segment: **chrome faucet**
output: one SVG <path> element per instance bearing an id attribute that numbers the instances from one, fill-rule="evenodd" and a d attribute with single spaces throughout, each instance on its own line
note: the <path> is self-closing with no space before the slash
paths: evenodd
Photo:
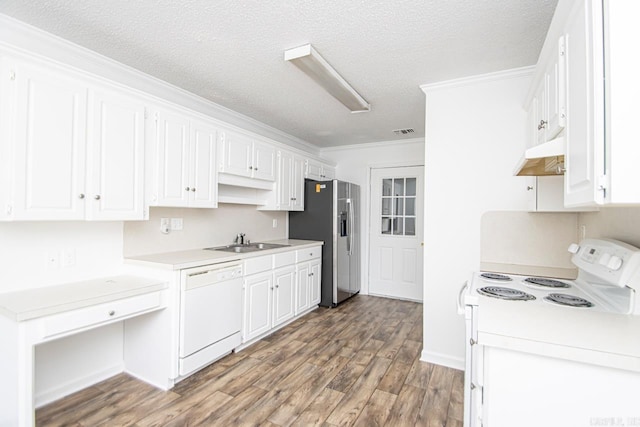
<path id="1" fill-rule="evenodd" d="M 243 233 L 238 233 L 235 239 L 235 243 L 237 244 L 244 245 L 244 240 L 245 234 Z"/>

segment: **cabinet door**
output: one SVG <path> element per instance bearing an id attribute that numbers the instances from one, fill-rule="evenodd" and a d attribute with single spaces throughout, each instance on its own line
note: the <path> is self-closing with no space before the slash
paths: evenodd
<path id="1" fill-rule="evenodd" d="M 190 195 L 190 190 L 188 178 L 188 167 L 190 151 L 189 138 L 189 120 L 181 114 L 161 110 L 157 115 L 157 132 L 158 178 L 158 195 L 157 206 L 187 206 Z"/>
<path id="2" fill-rule="evenodd" d="M 296 278 L 294 265 L 286 268 L 279 269 L 274 272 L 274 284 L 273 307 L 273 327 L 277 326 L 294 317 Z"/>
<path id="3" fill-rule="evenodd" d="M 279 209 L 284 210 L 290 210 L 293 203 L 293 196 L 291 191 L 292 187 L 292 178 L 294 157 L 292 153 L 284 151 L 281 151 L 278 155 L 279 160 L 277 186 L 278 202 L 277 204 Z"/>
<path id="4" fill-rule="evenodd" d="M 85 163 L 87 108 L 87 87 L 85 83 L 64 70 L 8 59 L 3 64 L 3 76 L 12 76 L 8 86 L 10 96 L 3 96 L 0 102 L 9 104 L 9 108 L 3 107 L 1 111 L 12 110 L 15 114 L 13 134 L 10 141 L 0 141 L 1 145 L 12 143 L 13 159 L 6 167 L 13 171 L 13 186 L 6 211 L 10 218 L 28 220 L 75 220 L 84 219 L 85 197 Z"/>
<path id="5" fill-rule="evenodd" d="M 143 220 L 144 190 L 144 104 L 139 100 L 113 90 L 95 89 L 90 92 L 90 115 L 88 123 L 88 134 L 89 138 L 87 172 L 87 218 L 95 220 Z"/>
<path id="6" fill-rule="evenodd" d="M 253 140 L 243 135 L 231 132 L 224 132 L 221 136 L 221 143 L 220 147 L 221 157 L 219 161 L 221 172 L 248 177 L 252 177 L 253 167 L 252 163 L 253 147 Z"/>
<path id="7" fill-rule="evenodd" d="M 322 179 L 327 180 L 331 180 L 335 179 L 336 173 L 336 172 L 335 168 L 328 165 L 323 165 L 322 168 Z"/>
<path id="8" fill-rule="evenodd" d="M 272 146 L 268 144 L 260 142 L 254 142 L 253 161 L 253 177 L 256 178 L 271 181 L 276 181 L 276 149 Z"/>
<path id="9" fill-rule="evenodd" d="M 537 107 L 536 114 L 536 118 L 537 122 L 536 127 L 537 131 L 536 144 L 540 144 L 546 142 L 547 113 L 546 108 L 546 83 L 544 78 L 538 87 L 535 98 L 537 99 L 536 106 Z"/>
<path id="10" fill-rule="evenodd" d="M 566 24 L 567 97 L 566 151 L 565 156 L 565 185 L 564 196 L 565 206 L 572 207 L 602 204 L 604 200 L 604 192 L 600 187 L 604 178 L 605 165 L 604 152 L 604 121 L 603 106 L 597 102 L 603 99 L 603 71 L 602 28 L 596 28 L 602 26 L 602 10 L 591 0 L 577 2 Z"/>
<path id="11" fill-rule="evenodd" d="M 191 193 L 189 206 L 205 208 L 213 208 L 217 207 L 217 182 L 216 155 L 217 129 L 205 123 L 191 120 L 191 152 L 189 164 L 191 168 L 190 175 L 189 186 Z"/>
<path id="12" fill-rule="evenodd" d="M 310 264 L 308 263 L 301 263 L 296 266 L 297 270 L 296 297 L 295 313 L 297 315 L 309 308 L 310 304 L 310 297 L 309 292 L 311 279 Z"/>
<path id="13" fill-rule="evenodd" d="M 306 164 L 305 177 L 310 179 L 317 180 L 322 179 L 322 165 L 321 163 L 311 159 L 306 160 Z"/>
<path id="14" fill-rule="evenodd" d="M 321 263 L 320 259 L 318 259 L 310 262 L 310 277 L 309 286 L 310 302 L 310 306 L 314 306 L 319 304 L 321 300 Z"/>
<path id="15" fill-rule="evenodd" d="M 290 206 L 291 211 L 304 211 L 304 159 L 299 157 L 294 157 L 292 163 L 292 167 L 290 191 L 292 202 Z"/>
<path id="16" fill-rule="evenodd" d="M 245 311 L 243 329 L 243 341 L 246 342 L 270 330 L 271 326 L 272 301 L 273 289 L 273 276 L 271 270 L 270 272 L 245 277 L 244 304 Z"/>
<path id="17" fill-rule="evenodd" d="M 556 137 L 562 131 L 565 126 L 566 117 L 565 106 L 565 83 L 566 77 L 564 36 L 559 39 L 557 47 L 548 66 L 545 74 L 546 84 L 547 109 L 546 140 L 550 140 Z"/>

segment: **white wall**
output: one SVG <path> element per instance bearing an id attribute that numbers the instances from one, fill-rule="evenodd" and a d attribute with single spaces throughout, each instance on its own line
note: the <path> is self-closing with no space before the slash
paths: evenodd
<path id="1" fill-rule="evenodd" d="M 247 239 L 254 241 L 272 240 L 286 238 L 288 233 L 288 212 L 257 211 L 255 206 L 230 204 L 220 204 L 218 209 L 201 209 L 154 207 L 150 208 L 150 221 L 125 221 L 124 230 L 124 256 L 129 256 L 194 249 L 230 244 L 239 232 L 245 233 Z M 173 230 L 168 234 L 160 233 L 160 218 L 183 218 L 183 230 L 177 231 Z M 277 228 L 272 227 L 274 218 L 277 222 Z"/>
<path id="2" fill-rule="evenodd" d="M 338 179 L 358 184 L 361 188 L 361 240 L 360 244 L 362 249 L 361 270 L 361 293 L 368 294 L 369 290 L 369 273 L 368 269 L 369 239 L 370 181 L 370 171 L 372 167 L 382 167 L 420 165 L 424 165 L 424 139 L 411 139 L 407 140 L 389 141 L 325 149 L 321 151 L 321 156 L 337 164 L 336 174 Z"/>
<path id="3" fill-rule="evenodd" d="M 456 313 L 456 300 L 459 289 L 475 270 L 479 270 L 480 254 L 481 216 L 489 210 L 527 210 L 527 195 L 519 178 L 511 174 L 524 149 L 526 117 L 522 104 L 530 83 L 532 69 L 520 69 L 421 87 L 426 92 L 425 193 L 424 308 L 424 340 L 422 360 L 459 368 L 464 367 L 464 319 Z"/>

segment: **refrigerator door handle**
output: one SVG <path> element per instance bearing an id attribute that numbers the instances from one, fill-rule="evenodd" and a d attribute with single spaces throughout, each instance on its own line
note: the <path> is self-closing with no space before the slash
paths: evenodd
<path id="1" fill-rule="evenodd" d="M 352 246 L 352 242 L 353 220 L 354 222 L 352 204 L 351 199 L 346 199 L 347 209 L 348 220 L 347 231 L 347 251 L 348 255 L 353 255 Z"/>

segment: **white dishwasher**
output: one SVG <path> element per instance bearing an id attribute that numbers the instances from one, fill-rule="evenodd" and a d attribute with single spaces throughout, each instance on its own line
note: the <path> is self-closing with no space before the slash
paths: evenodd
<path id="1" fill-rule="evenodd" d="M 238 262 L 229 262 L 182 270 L 181 284 L 179 362 L 179 374 L 183 376 L 193 372 L 225 355 L 241 344 L 242 296 L 243 279 L 242 274 L 242 265 Z"/>

